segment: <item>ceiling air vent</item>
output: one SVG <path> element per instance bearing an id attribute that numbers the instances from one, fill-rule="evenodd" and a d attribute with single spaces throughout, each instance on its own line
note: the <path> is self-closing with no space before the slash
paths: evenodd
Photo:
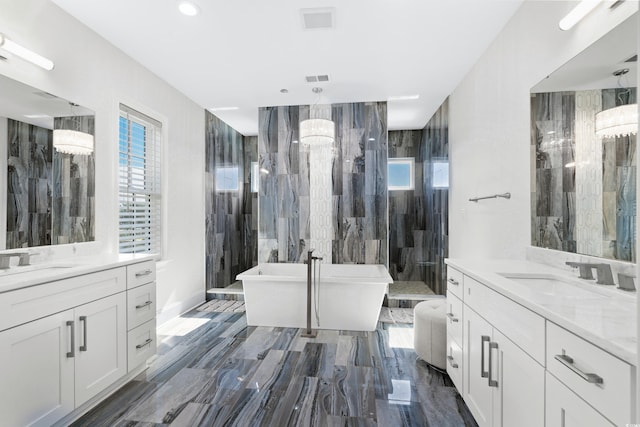
<path id="1" fill-rule="evenodd" d="M 307 30 L 322 29 L 329 29 L 335 27 L 335 8 L 308 8 L 306 9 L 301 9 L 302 20 L 303 28 Z"/>
<path id="2" fill-rule="evenodd" d="M 306 82 L 310 83 L 321 82 L 328 82 L 329 80 L 329 76 L 327 75 L 310 75 L 305 77 Z"/>

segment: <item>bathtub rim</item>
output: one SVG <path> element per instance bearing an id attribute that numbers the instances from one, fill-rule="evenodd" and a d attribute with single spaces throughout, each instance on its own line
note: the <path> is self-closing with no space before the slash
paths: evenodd
<path id="1" fill-rule="evenodd" d="M 306 282 L 307 278 L 307 274 L 306 265 L 298 263 L 261 263 L 235 276 L 237 280 L 243 281 L 248 280 L 278 282 Z M 328 264 L 326 265 L 365 266 L 375 267 L 381 274 L 375 277 L 367 276 L 334 276 L 325 274 L 321 274 L 321 283 L 349 283 L 354 282 L 361 283 L 382 284 L 380 283 L 391 284 L 394 282 L 385 265 L 381 264 Z M 263 274 L 256 274 L 265 265 L 299 265 L 304 267 L 302 275 L 285 275 Z"/>

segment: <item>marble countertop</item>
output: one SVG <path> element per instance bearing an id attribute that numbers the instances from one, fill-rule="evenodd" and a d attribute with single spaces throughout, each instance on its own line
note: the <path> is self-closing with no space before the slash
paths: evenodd
<path id="1" fill-rule="evenodd" d="M 564 270 L 533 262 L 517 260 L 483 260 L 447 259 L 447 264 L 554 323 L 589 341 L 608 352 L 635 366 L 637 362 L 637 329 L 636 325 L 637 307 L 636 292 L 621 291 L 612 286 L 596 285 L 594 280 L 585 280 L 569 274 Z M 562 292 L 552 295 L 536 287 L 534 282 L 528 285 L 503 276 L 514 275 L 549 275 L 561 277 L 567 285 L 562 287 Z"/>
<path id="2" fill-rule="evenodd" d="M 40 285 L 71 277 L 128 265 L 148 260 L 155 259 L 156 255 L 136 254 L 102 254 L 104 255 L 68 258 L 49 262 L 37 263 L 27 266 L 13 266 L 6 270 L 0 270 L 0 293 L 7 292 L 27 287 Z"/>

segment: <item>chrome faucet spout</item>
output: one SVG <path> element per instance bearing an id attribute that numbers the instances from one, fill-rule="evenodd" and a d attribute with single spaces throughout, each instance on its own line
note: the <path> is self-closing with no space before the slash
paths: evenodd
<path id="1" fill-rule="evenodd" d="M 592 267 L 591 269 L 592 264 L 568 261 L 565 264 L 574 268 L 578 268 L 579 270 L 579 277 L 583 279 L 593 280 L 594 278 L 592 274 Z"/>
<path id="2" fill-rule="evenodd" d="M 613 277 L 611 268 L 609 264 L 602 263 L 596 265 L 597 279 L 596 283 L 606 285 L 615 285 Z"/>
<path id="3" fill-rule="evenodd" d="M 29 265 L 29 262 L 31 254 L 28 252 L 12 252 L 8 253 L 0 253 L 0 269 L 8 269 L 10 266 L 10 259 L 13 257 L 19 257 L 19 261 L 18 266 L 24 266 Z"/>

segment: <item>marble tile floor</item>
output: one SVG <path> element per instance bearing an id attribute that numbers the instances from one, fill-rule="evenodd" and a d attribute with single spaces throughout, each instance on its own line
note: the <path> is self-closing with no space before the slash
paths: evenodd
<path id="1" fill-rule="evenodd" d="M 165 324 L 158 329 L 158 352 L 150 361 L 148 370 L 75 422 L 72 426 L 324 426 L 477 426 L 448 376 L 417 360 L 412 344 L 413 325 L 380 323 L 374 332 L 357 332 L 320 330 L 316 339 L 301 338 L 300 329 L 247 326 L 245 313 L 221 313 L 193 310 L 179 318 Z"/>

